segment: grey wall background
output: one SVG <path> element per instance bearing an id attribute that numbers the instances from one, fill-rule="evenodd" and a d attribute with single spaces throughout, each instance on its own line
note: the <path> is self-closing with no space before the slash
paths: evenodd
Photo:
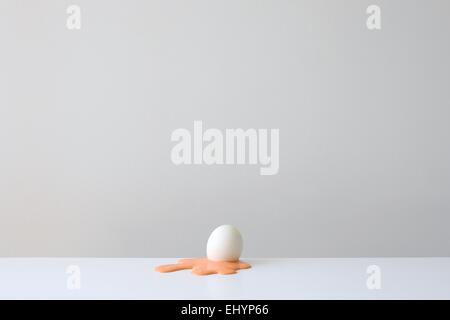
<path id="1" fill-rule="evenodd" d="M 245 255 L 252 257 L 348 256 L 449 256 L 450 243 L 450 124 L 450 36 L 450 1 L 217 0 L 87 1 L 32 1 L 0 0 L 0 256 L 203 256 L 209 232 L 219 224 L 230 223 L 240 227 L 245 239 Z M 193 120 L 202 120 L 207 128 L 280 128 L 280 173 L 275 176 L 260 176 L 258 166 L 174 166 L 170 160 L 170 133 L 177 128 L 192 128 Z M 373 32 L 366 29 L 366 9 L 371 3 L 382 6 L 382 30 Z M 67 5 L 78 4 L 82 10 L 82 30 L 66 30 Z"/>

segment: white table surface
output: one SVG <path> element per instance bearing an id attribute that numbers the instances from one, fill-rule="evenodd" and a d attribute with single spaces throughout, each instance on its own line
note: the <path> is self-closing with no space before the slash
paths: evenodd
<path id="1" fill-rule="evenodd" d="M 83 258 L 0 258 L 0 299 L 450 299 L 450 258 L 392 258 L 304 259 L 242 259 L 252 264 L 253 268 L 249 270 L 241 270 L 239 274 L 228 276 L 215 275 L 202 277 L 193 275 L 189 271 L 161 274 L 153 270 L 156 265 L 175 262 L 176 259 L 143 258 L 135 259 Z M 369 290 L 365 284 L 369 275 L 365 272 L 370 265 L 378 265 L 381 271 L 381 290 Z M 71 265 L 79 266 L 81 287 L 77 289 L 67 289 L 68 275 L 65 270 Z"/>

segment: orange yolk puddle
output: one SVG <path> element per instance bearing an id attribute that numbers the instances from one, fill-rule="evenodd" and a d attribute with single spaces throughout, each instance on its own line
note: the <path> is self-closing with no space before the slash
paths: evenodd
<path id="1" fill-rule="evenodd" d="M 235 274 L 238 270 L 251 268 L 250 264 L 240 261 L 213 261 L 206 258 L 201 258 L 197 259 L 181 259 L 175 264 L 162 265 L 155 268 L 155 271 L 163 273 L 173 272 L 183 270 L 192 269 L 192 273 L 198 275 L 208 275 L 217 274 L 224 275 Z"/>

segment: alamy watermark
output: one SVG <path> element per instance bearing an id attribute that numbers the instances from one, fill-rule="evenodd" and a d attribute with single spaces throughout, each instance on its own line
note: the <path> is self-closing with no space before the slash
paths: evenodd
<path id="1" fill-rule="evenodd" d="M 246 164 L 253 165 L 260 165 L 260 175 L 276 175 L 279 170 L 279 129 L 226 129 L 225 132 L 215 128 L 211 128 L 204 130 L 202 121 L 194 121 L 193 132 L 184 128 L 180 128 L 173 131 L 171 135 L 171 140 L 176 143 L 171 152 L 171 159 L 174 164 L 179 165 L 183 164 L 188 165 L 194 164 L 219 165 L 242 165 Z"/>
<path id="2" fill-rule="evenodd" d="M 366 12 L 369 16 L 368 16 L 366 21 L 366 25 L 369 30 L 380 30 L 381 28 L 381 8 L 377 5 L 369 5 L 371 6 L 367 7 Z"/>
<path id="3" fill-rule="evenodd" d="M 366 281 L 366 285 L 369 290 L 380 290 L 381 288 L 381 268 L 377 265 L 371 265 L 367 267 L 366 272 L 369 275 Z"/>
<path id="4" fill-rule="evenodd" d="M 68 15 L 66 22 L 66 26 L 68 30 L 80 30 L 81 28 L 81 8 L 77 5 L 71 5 L 67 7 L 66 12 Z"/>
<path id="5" fill-rule="evenodd" d="M 69 265 L 66 269 L 66 273 L 68 276 L 66 282 L 66 286 L 68 290 L 77 290 L 81 289 L 81 268 L 77 265 Z"/>

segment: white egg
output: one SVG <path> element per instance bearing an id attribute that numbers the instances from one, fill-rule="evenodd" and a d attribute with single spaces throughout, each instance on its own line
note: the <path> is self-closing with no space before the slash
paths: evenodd
<path id="1" fill-rule="evenodd" d="M 211 234 L 208 239 L 207 246 L 207 255 L 208 259 L 215 261 L 235 261 L 239 259 L 241 255 L 243 248 L 243 240 L 241 234 L 238 229 L 233 226 L 229 225 L 223 225 L 216 228 Z"/>

